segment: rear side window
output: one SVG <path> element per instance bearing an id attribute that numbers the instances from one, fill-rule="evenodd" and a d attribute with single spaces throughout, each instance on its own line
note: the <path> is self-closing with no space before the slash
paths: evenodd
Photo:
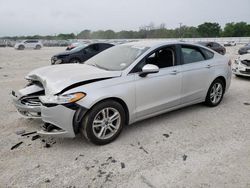
<path id="1" fill-rule="evenodd" d="M 204 56 L 200 50 L 194 47 L 188 47 L 184 46 L 181 48 L 183 59 L 183 63 L 186 64 L 198 62 L 206 60 Z"/>
<path id="2" fill-rule="evenodd" d="M 89 53 L 95 53 L 99 51 L 99 47 L 98 44 L 93 44 L 89 46 L 84 49 Z"/>
<path id="3" fill-rule="evenodd" d="M 111 47 L 113 45 L 107 44 L 100 44 L 99 47 L 100 45 L 100 49 L 101 51 Z"/>
<path id="4" fill-rule="evenodd" d="M 212 59 L 214 57 L 214 53 L 206 49 L 202 48 L 201 49 L 202 53 L 205 55 L 207 60 L 210 59 Z"/>
<path id="5" fill-rule="evenodd" d="M 217 43 L 212 43 L 213 45 L 211 46 L 215 47 L 219 47 L 221 46 Z"/>

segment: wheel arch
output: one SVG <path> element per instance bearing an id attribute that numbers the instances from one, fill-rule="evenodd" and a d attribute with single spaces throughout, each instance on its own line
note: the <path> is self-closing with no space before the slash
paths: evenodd
<path id="1" fill-rule="evenodd" d="M 218 79 L 222 80 L 222 81 L 224 85 L 224 93 L 226 88 L 227 84 L 226 86 L 226 81 L 225 77 L 221 76 L 219 76 L 215 78 L 212 83 L 216 80 Z"/>
<path id="2" fill-rule="evenodd" d="M 78 60 L 80 61 L 78 62 L 82 62 L 80 58 L 78 57 L 72 57 L 69 59 L 69 63 L 70 62 L 75 59 Z"/>
<path id="3" fill-rule="evenodd" d="M 211 85 L 214 81 L 218 79 L 222 80 L 222 81 L 224 85 L 224 92 L 223 90 L 224 94 L 226 89 L 227 84 L 226 86 L 226 80 L 224 76 L 220 75 L 218 76 L 214 79 L 213 79 L 209 85 L 209 86 L 206 93 L 207 94 Z"/>
<path id="4" fill-rule="evenodd" d="M 125 124 L 128 125 L 129 123 L 129 117 L 130 119 L 129 114 L 129 110 L 127 105 L 121 98 L 115 97 L 110 97 L 108 98 L 102 99 L 93 104 L 89 110 L 90 110 L 96 105 L 100 103 L 108 100 L 112 100 L 117 102 L 122 105 L 123 108 L 125 112 Z"/>

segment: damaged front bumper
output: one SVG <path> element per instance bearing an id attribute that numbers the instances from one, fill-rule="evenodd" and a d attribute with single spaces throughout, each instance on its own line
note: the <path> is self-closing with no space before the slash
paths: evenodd
<path id="1" fill-rule="evenodd" d="M 42 118 L 44 125 L 42 126 L 42 130 L 36 132 L 39 133 L 37 134 L 50 136 L 71 137 L 75 137 L 75 135 L 79 130 L 80 124 L 84 116 L 87 111 L 87 109 L 77 104 L 78 103 L 58 104 L 45 103 L 40 99 L 45 97 L 45 93 L 43 87 L 39 85 L 30 85 L 22 89 L 17 92 L 12 91 L 12 96 L 13 102 L 19 113 L 23 116 L 27 118 Z"/>
<path id="2" fill-rule="evenodd" d="M 39 96 L 44 95 L 44 91 L 42 87 L 35 85 L 30 85 L 32 86 L 28 86 L 23 89 L 19 90 L 18 92 L 12 91 L 12 99 L 15 106 L 18 112 L 23 116 L 27 118 L 41 118 L 41 103 L 39 99 Z"/>
<path id="3" fill-rule="evenodd" d="M 81 122 L 83 117 L 87 111 L 88 110 L 84 108 L 74 103 L 75 104 L 65 105 L 61 105 L 57 104 L 47 105 L 46 103 L 46 106 L 42 105 L 41 109 L 42 119 L 45 124 L 43 127 L 43 130 L 37 132 L 41 135 L 54 136 L 67 137 L 71 138 L 75 137 L 75 134 L 78 133 L 80 125 Z"/>
<path id="4" fill-rule="evenodd" d="M 233 67 L 232 70 L 233 74 L 243 76 L 250 77 L 250 67 L 244 68 L 246 67 Z"/>

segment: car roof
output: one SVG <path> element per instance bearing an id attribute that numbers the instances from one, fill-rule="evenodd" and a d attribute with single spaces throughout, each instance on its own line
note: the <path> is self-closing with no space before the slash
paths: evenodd
<path id="1" fill-rule="evenodd" d="M 201 46 L 194 43 L 192 43 L 177 41 L 161 40 L 143 40 L 145 41 L 131 42 L 122 44 L 120 45 L 131 46 L 140 47 L 144 48 L 147 47 L 151 48 L 160 46 L 164 45 L 183 44 L 192 45 Z"/>

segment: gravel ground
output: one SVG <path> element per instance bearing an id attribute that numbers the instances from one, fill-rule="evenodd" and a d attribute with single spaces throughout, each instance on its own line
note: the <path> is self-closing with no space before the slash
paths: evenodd
<path id="1" fill-rule="evenodd" d="M 23 78 L 32 69 L 50 64 L 50 57 L 54 54 L 64 50 L 64 48 L 44 48 L 40 50 L 30 50 L 18 51 L 11 48 L 0 48 L 0 95 L 1 99 L 0 106 L 0 187 L 152 187 L 236 187 L 250 187 L 250 104 L 250 79 L 232 77 L 231 87 L 220 105 L 215 108 L 210 108 L 200 104 L 189 107 L 146 120 L 126 127 L 118 139 L 113 143 L 103 146 L 95 146 L 79 136 L 73 139 L 52 138 L 42 137 L 32 141 L 33 135 L 25 136 L 17 135 L 16 133 L 36 131 L 42 123 L 40 120 L 25 119 L 19 116 L 11 102 L 10 94 L 12 89 L 16 90 L 22 88 L 26 82 Z M 227 55 L 235 59 L 238 46 L 227 48 Z M 19 142 L 23 143 L 11 151 L 11 147 Z"/>

